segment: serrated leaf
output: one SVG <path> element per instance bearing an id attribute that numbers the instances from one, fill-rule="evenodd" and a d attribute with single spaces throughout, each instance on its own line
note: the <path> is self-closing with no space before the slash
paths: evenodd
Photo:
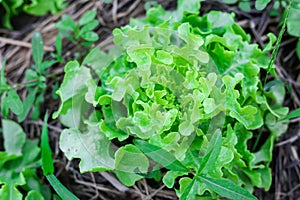
<path id="1" fill-rule="evenodd" d="M 71 160 L 74 158 L 78 158 L 81 159 L 79 166 L 81 172 L 110 170 L 113 169 L 114 164 L 114 160 L 112 158 L 110 154 L 110 142 L 106 138 L 103 133 L 101 133 L 97 127 L 90 127 L 87 133 L 82 133 L 76 129 L 66 129 L 61 133 L 60 140 L 60 148 L 65 154 L 68 159 Z"/>
<path id="2" fill-rule="evenodd" d="M 21 126 L 14 122 L 14 121 L 2 119 L 3 134 L 4 140 L 4 147 L 7 153 L 11 154 L 20 155 L 22 154 L 22 148 L 25 143 L 25 134 Z"/>
<path id="3" fill-rule="evenodd" d="M 166 168 L 171 170 L 187 172 L 188 170 L 182 163 L 175 158 L 172 154 L 161 148 L 154 145 L 148 143 L 148 142 L 141 140 L 134 140 L 134 144 L 142 151 L 148 156 L 152 159 Z"/>
<path id="4" fill-rule="evenodd" d="M 225 197 L 234 200 L 241 200 L 239 199 L 248 200 L 257 200 L 257 198 L 251 194 L 245 189 L 238 185 L 228 180 L 220 179 L 215 179 L 201 175 L 197 177 L 201 181 L 206 184 L 207 187 L 213 191 L 214 191 L 223 197 Z"/>

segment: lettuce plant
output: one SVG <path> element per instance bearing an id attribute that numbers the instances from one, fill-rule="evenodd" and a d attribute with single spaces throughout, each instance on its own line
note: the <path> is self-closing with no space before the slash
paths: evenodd
<path id="1" fill-rule="evenodd" d="M 261 71 L 268 70 L 269 59 L 268 55 L 276 39 L 274 35 L 269 34 L 269 43 L 262 50 L 255 44 L 250 44 L 250 37 L 234 20 L 234 14 L 212 11 L 202 16 L 198 13 L 200 5 L 199 1 L 178 1 L 178 10 L 167 12 L 160 6 L 150 8 L 145 19 L 133 19 L 129 25 L 113 31 L 115 47 L 106 54 L 98 49 L 91 50 L 82 63 L 71 61 L 65 66 L 65 77 L 57 93 L 60 97 L 62 103 L 58 111 L 53 114 L 54 119 L 59 116 L 62 123 L 68 127 L 60 135 L 60 147 L 68 159 L 80 158 L 80 172 L 112 171 L 124 185 L 131 186 L 143 178 L 153 178 L 164 183 L 168 188 L 174 188 L 180 199 L 194 199 L 199 197 L 241 199 L 257 199 L 251 194 L 255 186 L 269 190 L 272 178 L 270 166 L 273 145 L 276 138 L 286 131 L 287 125 L 285 121 L 277 120 L 288 113 L 288 109 L 282 106 L 285 94 L 284 84 L 276 80 L 263 85 L 260 79 Z M 274 66 L 269 71 L 276 77 Z"/>

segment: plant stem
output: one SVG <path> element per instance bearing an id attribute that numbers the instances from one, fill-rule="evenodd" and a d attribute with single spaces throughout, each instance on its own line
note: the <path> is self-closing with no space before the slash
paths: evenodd
<path id="1" fill-rule="evenodd" d="M 280 31 L 277 42 L 276 43 L 275 47 L 272 52 L 269 64 L 268 65 L 267 72 L 264 82 L 264 87 L 266 84 L 268 76 L 270 73 L 272 67 L 275 61 L 276 57 L 278 53 L 278 52 L 282 37 L 285 31 L 289 14 L 290 13 L 290 9 L 293 2 L 293 0 L 290 0 L 289 2 L 289 6 L 288 6 L 286 15 L 284 21 L 283 25 Z"/>

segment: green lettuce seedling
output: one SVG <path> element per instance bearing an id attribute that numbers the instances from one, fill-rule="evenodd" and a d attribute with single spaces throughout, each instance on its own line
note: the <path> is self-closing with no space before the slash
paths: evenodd
<path id="1" fill-rule="evenodd" d="M 287 130 L 287 122 L 278 120 L 287 114 L 288 108 L 282 106 L 285 94 L 284 84 L 277 80 L 265 87 L 260 80 L 261 71 L 266 70 L 275 76 L 273 63 L 269 67 L 270 59 L 268 55 L 276 39 L 273 34 L 269 34 L 269 43 L 261 50 L 257 44 L 250 44 L 250 37 L 234 20 L 234 14 L 215 11 L 199 16 L 200 2 L 196 1 L 178 1 L 178 10 L 167 12 L 160 6 L 149 8 L 145 19 L 132 19 L 130 25 L 113 31 L 115 47 L 106 54 L 98 49 L 92 49 L 82 62 L 70 61 L 65 68 L 65 77 L 57 93 L 63 103 L 53 117 L 60 117 L 61 122 L 68 127 L 60 135 L 60 147 L 68 159 L 80 158 L 80 172 L 112 171 L 124 185 L 131 186 L 141 179 L 155 176 L 155 180 L 161 180 L 169 188 L 174 188 L 175 183 L 179 183 L 179 187 L 175 191 L 180 199 L 194 199 L 198 197 L 241 199 L 257 199 L 251 194 L 255 187 L 270 189 L 272 178 L 270 166 L 274 141 Z M 252 149 L 249 145 L 254 143 L 256 147 Z M 261 137 L 256 137 L 259 132 Z"/>

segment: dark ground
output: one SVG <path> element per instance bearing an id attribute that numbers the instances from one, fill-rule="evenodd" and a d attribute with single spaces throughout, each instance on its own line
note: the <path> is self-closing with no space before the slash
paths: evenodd
<path id="1" fill-rule="evenodd" d="M 10 84 L 25 82 L 24 71 L 31 66 L 32 61 L 30 47 L 30 43 L 33 31 L 37 29 L 42 33 L 48 53 L 52 51 L 55 38 L 57 32 L 54 27 L 54 23 L 58 21 L 63 13 L 67 13 L 77 21 L 84 12 L 93 8 L 97 10 L 100 23 L 96 30 L 101 39 L 95 45 L 105 50 L 109 48 L 112 44 L 111 32 L 113 28 L 122 26 L 127 24 L 130 18 L 145 16 L 144 1 L 140 0 L 130 0 L 116 1 L 112 4 L 105 4 L 101 1 L 78 0 L 70 1 L 67 9 L 56 15 L 37 18 L 29 16 L 15 17 L 13 21 L 16 30 L 10 31 L 0 28 L 0 47 L 1 55 L 7 60 L 6 75 Z M 177 199 L 175 193 L 152 181 L 141 180 L 134 186 L 130 188 L 124 187 L 115 179 L 113 174 L 103 172 L 80 174 L 78 168 L 78 161 L 68 161 L 58 147 L 59 135 L 63 127 L 57 120 L 50 120 L 48 128 L 50 137 L 51 146 L 54 153 L 56 176 L 74 193 L 81 199 L 157 199 Z M 291 121 L 288 131 L 278 141 L 275 145 L 272 164 L 273 176 L 273 183 L 271 189 L 267 192 L 260 189 L 255 189 L 255 195 L 260 199 L 292 200 L 300 198 L 300 161 L 299 157 L 300 139 L 299 118 Z M 267 33 L 272 32 L 278 36 L 280 29 L 278 25 L 281 17 L 269 17 L 268 12 L 273 6 L 269 5 L 265 11 L 253 10 L 249 13 L 245 13 L 236 7 L 213 1 L 206 1 L 202 6 L 201 10 L 202 14 L 214 9 L 236 13 L 236 20 L 252 36 L 253 42 L 263 46 L 267 41 Z M 293 92 L 286 95 L 285 105 L 294 110 L 300 106 L 300 78 L 299 74 L 300 68 L 300 62 L 296 55 L 295 50 L 297 39 L 285 34 L 276 60 L 277 73 L 282 80 L 291 85 Z M 29 138 L 35 138 L 40 136 L 42 119 L 38 121 L 25 120 L 22 125 Z M 49 93 L 46 97 L 46 102 L 42 112 L 48 109 L 50 113 L 56 111 L 60 102 L 52 99 L 51 92 L 55 80 L 51 79 L 47 83 Z M 64 41 L 63 55 L 68 59 L 77 49 L 70 43 Z M 63 77 L 63 66 L 57 65 L 49 72 L 61 81 Z M 176 1 L 158 0 L 166 9 L 175 9 Z M 26 94 L 24 88 L 20 88 L 18 92 L 23 98 Z"/>

